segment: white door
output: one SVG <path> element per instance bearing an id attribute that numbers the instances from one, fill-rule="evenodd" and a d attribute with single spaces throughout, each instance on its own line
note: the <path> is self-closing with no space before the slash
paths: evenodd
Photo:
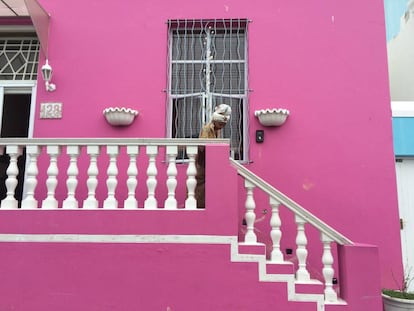
<path id="1" fill-rule="evenodd" d="M 404 158 L 396 160 L 396 165 L 397 184 L 400 218 L 401 220 L 401 229 L 402 251 L 404 267 L 407 273 L 411 267 L 411 277 L 414 277 L 414 158 Z M 409 291 L 414 291 L 414 281 L 410 283 Z"/>

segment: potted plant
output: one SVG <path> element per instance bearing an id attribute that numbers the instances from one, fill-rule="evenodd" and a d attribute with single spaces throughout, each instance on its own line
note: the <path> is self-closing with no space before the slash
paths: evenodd
<path id="1" fill-rule="evenodd" d="M 404 275 L 402 282 L 398 289 L 383 289 L 382 294 L 384 307 L 384 311 L 397 311 L 410 310 L 414 311 L 414 292 L 409 292 L 409 287 L 414 278 L 410 276 L 412 268 L 410 268 Z"/>

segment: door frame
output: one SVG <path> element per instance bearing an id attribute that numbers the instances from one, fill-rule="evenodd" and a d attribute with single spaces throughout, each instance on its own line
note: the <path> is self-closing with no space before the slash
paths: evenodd
<path id="1" fill-rule="evenodd" d="M 411 190 L 414 184 L 414 157 L 396 157 L 396 175 L 398 198 L 398 202 L 401 225 L 401 242 L 403 265 L 406 273 L 414 267 L 414 252 L 411 247 L 414 243 L 414 234 L 413 236 L 414 228 L 414 195 Z M 409 291 L 414 291 L 414 282 L 410 283 Z"/>
<path id="2" fill-rule="evenodd" d="M 34 118 L 36 102 L 36 81 L 18 81 L 0 80 L 0 132 L 2 127 L 3 105 L 3 99 L 5 94 L 31 94 L 30 113 L 29 119 L 28 138 L 33 138 L 34 122 Z"/>
<path id="3" fill-rule="evenodd" d="M 36 101 L 36 88 L 37 84 L 36 81 L 18 81 L 0 80 L 0 133 L 1 135 L 2 123 L 4 94 L 31 94 L 30 110 L 29 115 L 28 133 L 27 138 L 31 138 L 33 137 Z M 25 166 L 24 175 L 22 180 L 24 181 L 26 178 L 27 170 L 27 166 L 29 162 L 29 156 L 26 156 L 26 163 L 23 165 Z M 26 195 L 26 187 L 24 182 L 23 182 L 22 197 L 23 199 Z"/>

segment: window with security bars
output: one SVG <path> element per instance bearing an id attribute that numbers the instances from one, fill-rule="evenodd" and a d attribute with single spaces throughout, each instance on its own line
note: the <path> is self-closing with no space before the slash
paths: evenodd
<path id="1" fill-rule="evenodd" d="M 37 71 L 40 45 L 38 39 L 34 38 L 0 38 L 0 80 L 37 80 Z"/>
<path id="2" fill-rule="evenodd" d="M 215 20 L 172 20 L 168 21 L 169 33 L 168 99 L 169 132 L 172 138 L 198 138 L 200 132 L 203 125 L 209 122 L 215 107 L 220 104 L 227 104 L 232 108 L 232 114 L 229 122 L 222 131 L 223 138 L 229 138 L 231 143 L 231 156 L 236 160 L 247 160 L 247 132 L 246 128 L 247 102 L 247 29 L 248 21 L 244 19 L 227 19 Z"/>

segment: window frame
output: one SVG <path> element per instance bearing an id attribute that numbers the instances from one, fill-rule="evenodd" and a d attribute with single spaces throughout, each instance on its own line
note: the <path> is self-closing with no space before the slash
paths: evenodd
<path id="1" fill-rule="evenodd" d="M 197 20 L 168 20 L 168 27 L 167 87 L 167 103 L 166 107 L 167 121 L 167 137 L 174 137 L 175 128 L 174 125 L 174 103 L 179 100 L 190 97 L 200 97 L 201 113 L 201 126 L 208 122 L 215 106 L 222 101 L 237 101 L 233 104 L 239 107 L 238 118 L 234 124 L 238 124 L 235 130 L 238 137 L 233 141 L 238 142 L 238 146 L 231 146 L 231 157 L 238 153 L 237 160 L 243 162 L 247 162 L 249 153 L 248 117 L 249 113 L 248 94 L 249 96 L 248 79 L 248 19 L 217 19 L 208 20 L 201 19 Z M 204 92 L 185 93 L 185 92 L 179 94 L 173 90 L 173 66 L 180 63 L 195 64 L 208 64 L 218 64 L 223 66 L 235 64 L 242 64 L 242 74 L 238 73 L 240 76 L 235 80 L 242 81 L 243 87 L 234 88 L 230 87 L 229 92 L 225 93 L 223 85 L 221 92 L 212 91 Z M 208 47 L 204 56 L 198 60 L 188 58 L 183 60 L 177 59 L 173 59 L 174 37 L 174 31 L 181 30 L 186 34 L 195 38 L 194 40 L 198 39 L 196 32 L 200 31 L 199 37 L 208 25 L 214 25 L 214 30 L 224 30 L 224 38 L 227 34 L 227 28 L 234 32 L 234 36 L 228 38 L 232 41 L 235 36 L 238 44 L 241 36 L 243 47 L 243 55 L 242 59 L 226 58 L 214 60 L 209 60 Z M 224 47 L 223 55 L 228 52 L 231 57 L 232 49 L 227 52 Z M 223 42 L 225 47 L 230 41 Z M 218 102 L 213 104 L 214 99 Z M 233 82 L 234 81 L 230 81 L 230 86 Z M 206 90 L 208 81 L 206 81 Z M 232 115 L 233 120 L 236 117 Z M 225 73 L 229 74 L 230 70 Z M 191 138 L 195 138 L 193 134 Z"/>

